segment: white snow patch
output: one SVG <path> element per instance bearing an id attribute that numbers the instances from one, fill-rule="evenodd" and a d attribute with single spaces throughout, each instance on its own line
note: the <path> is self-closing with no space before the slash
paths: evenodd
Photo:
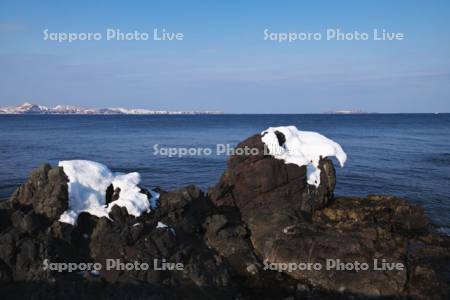
<path id="1" fill-rule="evenodd" d="M 169 226 L 161 222 L 158 222 L 156 228 L 166 228 Z"/>
<path id="2" fill-rule="evenodd" d="M 166 228 L 170 230 L 173 235 L 176 235 L 175 231 L 176 230 L 172 228 L 165 224 L 161 222 L 158 222 L 156 228 Z"/>
<path id="3" fill-rule="evenodd" d="M 287 126 L 285 127 L 271 127 L 261 132 L 262 140 L 265 144 L 270 154 L 277 159 L 282 159 L 287 164 L 292 163 L 301 166 L 307 166 L 307 180 L 308 184 L 318 187 L 320 184 L 320 170 L 318 167 L 320 159 L 331 156 L 335 156 L 342 168 L 348 157 L 339 144 L 316 132 L 304 131 L 300 131 L 294 126 Z M 284 144 L 280 146 L 276 135 L 276 131 L 282 133 L 286 140 Z"/>
<path id="4" fill-rule="evenodd" d="M 108 214 L 114 205 L 125 207 L 130 215 L 139 216 L 144 212 L 156 207 L 159 194 L 151 191 L 152 197 L 149 202 L 145 194 L 139 192 L 142 190 L 138 187 L 140 180 L 140 174 L 136 172 L 127 174 L 111 172 L 107 167 L 99 163 L 85 160 L 74 160 L 70 161 L 60 161 L 58 166 L 62 167 L 69 180 L 68 186 L 69 194 L 69 209 L 62 214 L 59 221 L 75 225 L 78 215 L 82 212 L 87 212 L 92 215 L 99 217 L 105 217 L 109 218 Z M 105 204 L 105 199 L 107 187 L 111 184 L 116 188 L 120 188 L 120 192 L 119 199 L 110 203 L 106 209 Z"/>

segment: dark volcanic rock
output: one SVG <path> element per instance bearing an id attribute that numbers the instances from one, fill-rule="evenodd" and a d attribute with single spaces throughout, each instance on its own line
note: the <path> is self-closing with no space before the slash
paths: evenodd
<path id="1" fill-rule="evenodd" d="M 27 182 L 16 190 L 9 201 L 12 205 L 16 205 L 28 207 L 32 207 L 33 211 L 39 214 L 43 214 L 52 220 L 58 219 L 61 214 L 68 208 L 68 188 L 67 184 L 68 180 L 61 167 L 52 168 L 49 164 L 45 164 L 31 173 Z"/>
<path id="2" fill-rule="evenodd" d="M 108 207 L 110 203 L 119 199 L 121 190 L 119 187 L 113 188 L 115 187 L 111 184 L 106 188 L 105 201 L 106 207 Z"/>
<path id="3" fill-rule="evenodd" d="M 231 222 L 227 216 L 217 215 L 210 218 L 206 239 L 223 256 L 227 258 L 241 274 L 245 263 L 252 262 L 256 268 L 252 268 L 255 274 L 261 273 L 261 262 L 268 265 L 291 263 L 295 264 L 314 262 L 324 267 L 319 271 L 283 271 L 286 275 L 314 289 L 319 289 L 357 296 L 378 296 L 432 298 L 445 298 L 444 293 L 449 289 L 450 253 L 447 247 L 448 240 L 431 234 L 423 211 L 399 198 L 387 196 L 370 196 L 366 199 L 360 198 L 339 198 L 332 201 L 334 187 L 336 183 L 335 172 L 332 162 L 327 159 L 322 159 L 319 166 L 321 170 L 321 184 L 316 188 L 306 183 L 306 169 L 262 154 L 251 156 L 233 156 L 229 158 L 228 167 L 217 185 L 209 191 L 213 203 L 220 207 L 236 208 L 242 221 Z M 327 260 L 338 260 L 345 263 L 367 263 L 371 266 L 367 272 L 326 270 Z M 374 259 L 391 263 L 402 263 L 405 267 L 400 271 L 374 271 Z M 258 148 L 262 153 L 263 145 L 258 134 L 237 145 L 241 148 Z M 423 246 L 418 249 L 435 249 L 430 253 L 423 250 L 418 254 L 410 248 L 417 243 Z M 411 286 L 415 278 L 420 278 L 428 284 Z M 444 267 L 430 266 L 437 260 Z M 250 247 L 245 243 L 250 240 Z"/>
<path id="4" fill-rule="evenodd" d="M 193 185 L 170 193 L 162 192 L 158 208 L 137 218 L 128 214 L 127 209 L 123 207 L 113 206 L 108 218 L 98 218 L 87 213 L 80 213 L 76 226 L 58 222 L 59 215 L 67 208 L 68 200 L 66 176 L 55 176 L 52 170 L 57 170 L 59 175 L 59 168 L 52 169 L 49 165 L 45 165 L 32 173 L 29 180 L 17 190 L 8 202 L 1 205 L 0 214 L 3 218 L 0 234 L 0 283 L 3 297 L 49 298 L 98 298 L 107 294 L 109 298 L 117 299 L 134 297 L 140 299 L 229 299 L 236 289 L 229 275 L 230 269 L 216 253 L 209 248 L 203 239 L 203 223 L 212 210 L 212 205 L 203 193 Z M 44 269 L 45 259 L 50 263 L 101 263 L 103 268 L 98 275 L 87 272 L 62 273 Z M 183 270 L 154 270 L 155 263 L 160 267 L 163 261 L 173 264 L 179 263 L 183 265 Z M 136 262 L 149 264 L 149 270 L 124 270 L 121 265 Z M 121 262 L 107 271 L 107 260 Z M 157 227 L 158 222 L 162 222 L 169 227 Z M 150 195 L 149 191 L 143 190 L 145 194 Z"/>
<path id="5" fill-rule="evenodd" d="M 232 156 L 219 183 L 206 194 L 193 185 L 171 192 L 157 191 L 160 195 L 158 208 L 137 217 L 129 215 L 126 208 L 113 206 L 108 218 L 98 218 L 87 213 L 80 213 L 76 226 L 58 222 L 59 215 L 68 208 L 67 179 L 62 169 L 45 165 L 31 173 L 29 180 L 16 191 L 8 202 L 0 204 L 0 287 L 2 298 L 99 299 L 306 299 L 449 299 L 450 275 L 450 239 L 434 234 L 422 210 L 402 199 L 390 196 L 370 196 L 366 198 L 332 197 L 336 181 L 333 163 L 325 158 L 320 161 L 321 183 L 317 188 L 306 184 L 306 168 L 285 163 L 260 153 L 252 156 Z M 43 269 L 44 260 L 50 262 L 101 263 L 103 267 L 98 274 L 87 271 L 69 273 Z M 365 271 L 326 269 L 327 259 L 339 260 L 344 263 L 369 263 L 370 269 Z M 108 259 L 123 263 L 148 263 L 149 269 L 106 269 Z M 279 264 L 319 263 L 324 267 L 320 270 L 281 269 Z M 373 270 L 374 259 L 391 263 L 402 263 L 405 269 L 378 271 Z M 155 261 L 183 264 L 183 270 L 154 270 Z M 263 148 L 260 136 L 256 135 L 241 143 L 239 147 Z M 107 192 L 107 201 L 113 201 L 120 192 L 110 185 Z M 151 197 L 150 191 L 143 188 L 141 192 Z"/>
<path id="6" fill-rule="evenodd" d="M 432 298 L 439 298 L 446 287 L 444 278 L 438 279 L 442 274 L 445 278 L 445 273 L 438 274 L 428 265 L 437 257 L 423 252 L 417 257 L 412 256 L 411 245 L 427 240 L 427 248 L 438 248 L 441 252 L 440 256 L 441 263 L 450 264 L 450 251 L 444 247 L 443 239 L 437 238 L 432 242 L 431 235 L 427 231 L 427 224 L 422 210 L 398 198 L 378 196 L 366 198 L 338 198 L 328 207 L 313 214 L 312 219 L 297 223 L 288 228 L 278 227 L 279 234 L 267 235 L 263 237 L 258 228 L 254 228 L 254 245 L 265 261 L 273 263 L 300 262 L 318 262 L 325 267 L 328 259 L 339 260 L 344 263 L 353 262 L 367 263 L 370 268 L 366 271 L 344 271 L 335 269 L 318 271 L 294 271 L 287 273 L 296 279 L 318 286 L 332 290 L 372 296 L 404 296 L 411 295 L 411 278 L 416 277 L 415 265 L 421 265 L 420 270 L 425 273 L 431 286 L 420 287 L 421 292 Z M 390 263 L 400 263 L 404 265 L 403 270 L 374 271 L 374 259 L 380 263 L 384 260 Z M 273 223 L 272 232 L 277 232 L 276 227 L 280 223 Z M 412 221 L 416 222 L 414 228 L 409 225 Z M 266 229 L 265 234 L 271 231 Z"/>

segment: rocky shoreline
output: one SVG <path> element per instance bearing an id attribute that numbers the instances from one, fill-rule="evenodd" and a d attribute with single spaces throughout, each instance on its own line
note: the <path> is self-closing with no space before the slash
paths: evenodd
<path id="1" fill-rule="evenodd" d="M 75 226 L 59 222 L 59 217 L 69 207 L 67 178 L 62 168 L 45 164 L 31 173 L 29 179 L 6 201 L 0 204 L 0 291 L 3 298 L 60 299 L 115 299 L 123 298 L 146 299 L 423 299 L 450 299 L 450 238 L 435 233 L 421 208 L 395 196 L 370 195 L 365 198 L 334 197 L 336 176 L 332 160 L 320 160 L 320 185 L 316 187 L 307 184 L 305 167 L 285 163 L 261 152 L 257 155 L 230 156 L 227 168 L 217 184 L 206 193 L 193 185 L 170 192 L 156 190 L 160 195 L 158 208 L 138 217 L 130 216 L 125 208 L 113 205 L 108 219 L 81 213 Z M 145 262 L 153 266 L 146 270 L 103 269 L 96 271 L 61 272 L 43 268 L 45 261 L 55 263 L 96 263 L 105 266 L 111 258 L 125 263 Z M 241 142 L 237 147 L 264 148 L 260 134 Z M 370 265 L 368 270 L 348 270 L 355 262 Z M 326 267 L 330 261 L 341 261 L 343 269 Z M 177 264 L 183 265 L 181 270 L 170 269 Z M 379 269 L 373 269 L 375 259 Z"/>

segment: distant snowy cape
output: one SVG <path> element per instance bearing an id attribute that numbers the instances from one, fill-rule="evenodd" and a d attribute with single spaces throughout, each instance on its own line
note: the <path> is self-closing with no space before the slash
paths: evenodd
<path id="1" fill-rule="evenodd" d="M 287 126 L 285 127 L 271 127 L 265 130 L 261 133 L 262 139 L 268 150 L 270 155 L 277 159 L 283 159 L 285 162 L 307 167 L 307 180 L 308 184 L 318 187 L 320 184 L 320 173 L 319 164 L 320 158 L 335 156 L 342 168 L 347 159 L 347 155 L 339 144 L 316 132 L 304 131 L 300 131 L 294 126 Z"/>
<path id="2" fill-rule="evenodd" d="M 108 214 L 114 205 L 127 208 L 128 214 L 136 216 L 140 216 L 143 212 L 147 212 L 156 207 L 159 194 L 154 192 L 150 191 L 152 197 L 149 200 L 146 194 L 141 193 L 141 189 L 138 185 L 140 181 L 140 174 L 136 172 L 125 174 L 112 172 L 105 166 L 99 163 L 85 160 L 72 160 L 70 161 L 60 161 L 58 166 L 62 167 L 69 180 L 68 186 L 69 196 L 69 209 L 62 214 L 60 218 L 60 222 L 68 223 L 74 225 L 80 213 L 85 212 L 98 217 L 108 217 Z M 117 199 L 106 206 L 106 191 L 110 185 L 121 190 Z"/>
<path id="3" fill-rule="evenodd" d="M 73 106 L 66 106 L 58 105 L 54 107 L 49 107 L 25 102 L 23 104 L 11 107 L 0 107 L 0 114 L 22 114 L 26 115 L 31 114 L 43 114 L 50 115 L 48 114 L 64 115 L 66 114 L 71 115 L 75 114 L 76 115 L 177 115 L 190 114 L 188 115 L 197 114 L 221 114 L 221 112 L 215 111 L 176 111 L 156 110 L 128 108 L 85 108 Z"/>

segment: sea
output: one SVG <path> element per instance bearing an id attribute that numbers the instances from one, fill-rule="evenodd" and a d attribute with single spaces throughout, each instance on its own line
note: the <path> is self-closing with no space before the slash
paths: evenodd
<path id="1" fill-rule="evenodd" d="M 316 131 L 332 139 L 341 145 L 349 157 L 344 168 L 337 167 L 337 183 L 335 194 L 339 196 L 364 196 L 370 194 L 381 194 L 398 195 L 424 207 L 431 220 L 441 231 L 450 233 L 450 114 L 361 114 L 341 115 L 325 114 L 237 115 L 148 115 L 144 116 L 128 115 L 0 115 L 0 199 L 7 199 L 18 186 L 24 182 L 31 170 L 46 162 L 56 166 L 60 160 L 86 159 L 99 162 L 118 172 L 139 172 L 142 177 L 142 184 L 150 188 L 158 186 L 169 191 L 193 183 L 205 190 L 216 183 L 226 167 L 227 156 L 239 142 L 270 127 L 294 125 L 301 130 Z"/>

